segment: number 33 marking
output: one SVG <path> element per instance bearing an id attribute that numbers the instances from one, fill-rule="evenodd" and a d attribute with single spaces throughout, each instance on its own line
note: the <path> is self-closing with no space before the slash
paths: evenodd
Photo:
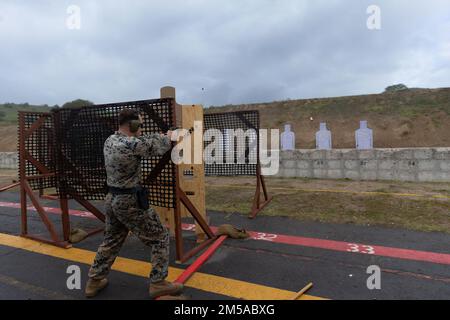
<path id="1" fill-rule="evenodd" d="M 346 250 L 349 252 L 360 253 L 367 254 L 371 254 L 371 255 L 375 254 L 375 251 L 373 247 L 372 246 L 364 245 L 361 246 L 357 244 L 353 244 L 351 243 L 347 246 L 350 247 Z"/>

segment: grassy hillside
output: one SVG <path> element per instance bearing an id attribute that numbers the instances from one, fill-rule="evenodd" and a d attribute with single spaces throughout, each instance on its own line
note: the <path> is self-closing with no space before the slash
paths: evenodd
<path id="1" fill-rule="evenodd" d="M 9 152 L 16 151 L 17 145 L 17 133 L 18 111 L 39 112 L 49 112 L 53 107 L 57 107 L 57 105 L 53 106 L 43 105 L 31 105 L 27 103 L 20 104 L 10 103 L 6 103 L 4 104 L 0 104 L 0 152 Z M 76 100 L 67 102 L 61 107 L 84 106 L 94 104 L 88 100 L 78 99 Z"/>
<path id="2" fill-rule="evenodd" d="M 412 147 L 450 147 L 450 88 L 439 89 L 412 89 L 389 93 L 353 96 L 279 101 L 264 103 L 239 105 L 215 106 L 205 109 L 205 113 L 223 112 L 255 109 L 261 111 L 261 128 L 276 128 L 283 129 L 284 123 L 291 123 L 296 136 L 296 148 L 315 148 L 315 132 L 319 129 L 319 122 L 327 122 L 328 128 L 332 131 L 334 148 L 354 148 L 354 131 L 359 128 L 359 120 L 367 120 L 374 133 L 374 146 L 379 148 Z M 0 104 L 0 112 L 5 113 L 0 119 L 0 151 L 15 151 L 17 138 L 17 110 L 40 111 L 48 111 L 50 107 L 24 104 Z M 70 103 L 80 103 L 84 105 L 91 102 L 84 100 L 77 100 Z"/>
<path id="3" fill-rule="evenodd" d="M 206 113 L 222 112 L 242 110 L 259 110 L 261 115 L 261 127 L 266 128 L 282 128 L 285 123 L 291 123 L 296 136 L 296 148 L 315 148 L 315 132 L 319 129 L 319 122 L 326 122 L 333 135 L 333 148 L 354 148 L 354 131 L 359 128 L 359 120 L 368 120 L 369 126 L 374 132 L 374 147 L 450 147 L 450 88 L 441 88 L 439 89 L 412 89 L 389 93 L 340 97 L 279 101 L 267 103 L 213 107 L 206 109 Z"/>
<path id="4" fill-rule="evenodd" d="M 24 104 L 6 103 L 4 104 L 0 104 L 0 125 L 3 126 L 17 123 L 18 116 L 17 113 L 19 111 L 29 111 L 48 112 L 52 108 L 47 105 L 31 105 L 27 103 Z"/>
<path id="5" fill-rule="evenodd" d="M 6 126 L 14 124 L 17 124 L 18 116 L 18 111 L 39 112 L 48 112 L 52 109 L 50 108 L 59 107 L 58 105 L 50 106 L 46 105 L 31 105 L 27 103 L 20 104 L 10 103 L 0 104 L 0 126 Z M 92 101 L 81 99 L 77 99 L 72 101 L 64 103 L 61 108 L 74 107 L 80 107 L 84 106 L 93 105 Z"/>
<path id="6" fill-rule="evenodd" d="M 50 107 L 46 105 L 31 105 L 26 103 L 24 104 L 4 103 L 6 104 L 0 104 L 0 152 L 5 152 L 16 151 L 17 145 L 17 131 L 18 111 L 30 111 L 45 112 L 50 110 Z"/>

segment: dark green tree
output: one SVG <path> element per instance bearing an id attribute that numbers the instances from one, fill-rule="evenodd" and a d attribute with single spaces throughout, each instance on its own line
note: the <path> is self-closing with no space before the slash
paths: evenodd
<path id="1" fill-rule="evenodd" d="M 63 104 L 62 108 L 77 108 L 94 105 L 94 103 L 88 100 L 79 99 L 69 102 L 65 102 L 67 103 Z"/>
<path id="2" fill-rule="evenodd" d="M 408 87 L 406 85 L 402 84 L 395 84 L 397 85 L 393 85 L 386 87 L 385 91 L 384 91 L 385 93 L 394 92 L 408 90 Z"/>

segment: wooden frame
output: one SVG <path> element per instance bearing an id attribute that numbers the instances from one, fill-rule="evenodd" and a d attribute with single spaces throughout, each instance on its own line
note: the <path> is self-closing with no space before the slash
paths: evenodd
<path id="1" fill-rule="evenodd" d="M 209 245 L 213 243 L 217 237 L 215 235 L 202 215 L 191 201 L 182 188 L 182 183 L 180 180 L 180 166 L 176 165 L 175 168 L 175 178 L 176 184 L 175 197 L 174 220 L 175 230 L 174 230 L 176 245 L 176 263 L 184 263 Z M 197 227 L 196 232 L 200 234 L 200 229 L 208 239 L 207 239 L 186 253 L 184 249 L 182 230 L 182 226 L 181 219 L 184 214 L 189 213 L 195 220 Z M 177 112 L 173 112 L 173 116 L 174 118 L 173 123 L 177 123 L 176 116 Z M 173 103 L 173 107 L 176 111 L 177 106 L 174 98 Z"/>

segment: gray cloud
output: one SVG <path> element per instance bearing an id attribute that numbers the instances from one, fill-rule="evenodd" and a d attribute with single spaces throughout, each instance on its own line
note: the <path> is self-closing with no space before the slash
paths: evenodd
<path id="1" fill-rule="evenodd" d="M 0 101 L 60 104 L 70 99 L 84 98 L 100 103 L 159 97 L 159 87 L 172 84 L 178 88 L 178 100 L 183 103 L 202 103 L 206 105 L 261 102 L 288 98 L 321 97 L 380 92 L 388 85 L 399 82 L 412 86 L 429 87 L 449 86 L 450 80 L 450 2 L 443 0 L 425 1 L 387 0 L 369 1 L 329 0 L 307 1 L 292 0 L 224 1 L 69 1 L 45 1 L 35 2 L 5 0 L 0 5 Z M 372 3 L 381 7 L 382 30 L 371 31 L 366 28 L 366 9 Z M 67 8 L 71 3 L 81 7 L 81 30 L 69 30 L 66 26 Z"/>

